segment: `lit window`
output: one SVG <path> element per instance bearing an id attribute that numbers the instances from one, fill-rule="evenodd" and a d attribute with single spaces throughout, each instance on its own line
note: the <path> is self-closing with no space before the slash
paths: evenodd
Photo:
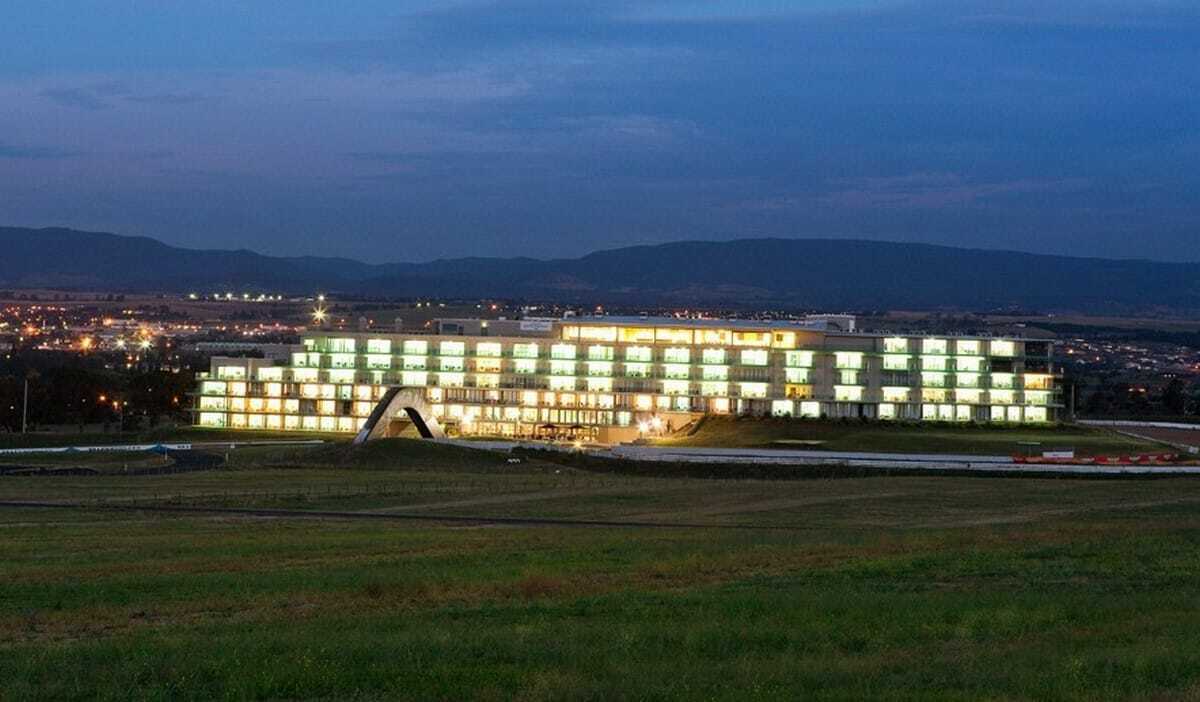
<path id="1" fill-rule="evenodd" d="M 555 344 L 551 346 L 550 357 L 553 359 L 574 359 L 576 356 L 576 347 L 572 344 Z"/>
<path id="2" fill-rule="evenodd" d="M 741 364 L 749 366 L 763 366 L 767 365 L 769 355 L 767 350 L 763 349 L 743 349 L 741 352 Z"/>
<path id="3" fill-rule="evenodd" d="M 744 382 L 739 383 L 740 395 L 747 398 L 762 398 L 766 397 L 767 391 L 767 384 L 756 382 Z"/>
<path id="4" fill-rule="evenodd" d="M 439 345 L 439 354 L 443 356 L 463 356 L 465 353 L 465 342 L 459 341 L 442 341 Z"/>
<path id="5" fill-rule="evenodd" d="M 652 360 L 652 352 L 651 348 L 642 346 L 630 346 L 625 349 L 625 358 L 627 361 L 648 362 Z"/>
<path id="6" fill-rule="evenodd" d="M 424 355 L 428 354 L 428 342 L 425 340 L 405 340 L 403 343 L 403 350 L 404 354 L 419 355 Z"/>
<path id="7" fill-rule="evenodd" d="M 514 358 L 529 359 L 536 359 L 539 354 L 539 349 L 537 343 L 518 343 L 513 345 L 512 353 Z"/>
<path id="8" fill-rule="evenodd" d="M 690 352 L 689 348 L 675 347 L 665 349 L 663 357 L 665 362 L 672 363 L 688 363 L 690 359 Z"/>
<path id="9" fill-rule="evenodd" d="M 857 386 L 834 385 L 834 393 L 835 399 L 839 401 L 846 401 L 857 402 L 862 400 L 863 387 Z"/>
<path id="10" fill-rule="evenodd" d="M 921 348 L 922 354 L 933 354 L 944 355 L 948 353 L 948 343 L 946 339 L 928 338 L 922 340 Z"/>
<path id="11" fill-rule="evenodd" d="M 789 367 L 812 367 L 814 355 L 812 351 L 787 351 L 785 354 L 785 365 Z"/>
<path id="12" fill-rule="evenodd" d="M 990 352 L 992 356 L 1005 357 L 1011 357 L 1015 355 L 1015 346 L 1014 342 L 1006 340 L 992 340 L 990 343 Z"/>
<path id="13" fill-rule="evenodd" d="M 910 393 L 910 389 L 905 387 L 899 387 L 891 386 L 882 388 L 883 399 L 887 402 L 892 403 L 905 403 L 909 401 Z"/>
<path id="14" fill-rule="evenodd" d="M 835 367 L 839 369 L 860 369 L 862 365 L 863 354 L 858 352 L 835 352 Z"/>
<path id="15" fill-rule="evenodd" d="M 794 403 L 789 400 L 774 400 L 772 403 L 772 416 L 792 416 L 794 409 Z"/>
<path id="16" fill-rule="evenodd" d="M 960 355 L 971 356 L 978 356 L 981 352 L 980 342 L 976 340 L 961 339 L 956 342 L 956 353 Z"/>
<path id="17" fill-rule="evenodd" d="M 885 354 L 883 357 L 883 368 L 886 370 L 903 371 L 907 371 L 909 367 L 909 357 L 905 355 Z"/>
<path id="18" fill-rule="evenodd" d="M 497 342 L 478 342 L 476 345 L 476 355 L 483 357 L 501 357 L 501 344 Z"/>
<path id="19" fill-rule="evenodd" d="M 884 351 L 890 353 L 906 353 L 909 349 L 909 343 L 907 338 L 901 337 L 889 337 L 884 339 Z"/>
<path id="20" fill-rule="evenodd" d="M 367 340 L 367 353 L 372 354 L 391 354 L 391 341 L 387 339 L 372 338 Z"/>

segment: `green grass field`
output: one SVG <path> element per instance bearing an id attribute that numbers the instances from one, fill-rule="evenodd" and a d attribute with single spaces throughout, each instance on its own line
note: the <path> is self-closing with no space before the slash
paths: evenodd
<path id="1" fill-rule="evenodd" d="M 1103 429 L 1069 425 L 1058 425 L 1043 427 L 1021 426 L 995 426 L 813 420 L 707 417 L 692 435 L 660 440 L 664 445 L 751 448 L 796 448 L 809 442 L 812 447 L 824 450 L 911 453 L 944 453 L 990 455 L 1011 455 L 1056 448 L 1074 448 L 1079 455 L 1119 454 L 1164 450 L 1164 445 L 1125 436 Z M 1036 441 L 1037 447 L 1025 446 Z"/>
<path id="2" fill-rule="evenodd" d="M 224 470 L 160 476 L 0 477 L 0 499 L 81 502 L 89 508 L 0 508 L 0 699 L 796 699 L 1200 699 L 1200 480 L 1068 480 L 901 477 L 813 480 L 704 480 L 591 473 L 533 459 L 512 466 L 496 455 L 396 439 L 367 447 L 236 450 Z M 111 509 L 114 505 L 288 508 L 298 515 L 267 519 L 240 514 Z M 662 527 L 533 526 L 488 524 L 488 516 L 641 522 Z M 427 516 L 425 520 L 390 521 L 302 516 L 312 510 Z M 480 518 L 472 524 L 438 522 L 444 514 Z"/>

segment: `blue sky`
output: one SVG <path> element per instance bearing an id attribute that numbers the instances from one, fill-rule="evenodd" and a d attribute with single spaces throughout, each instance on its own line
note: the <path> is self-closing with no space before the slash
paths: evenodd
<path id="1" fill-rule="evenodd" d="M 14 0 L 0 9 L 0 224 L 64 226 L 152 236 L 180 246 L 246 248 L 277 254 L 343 255 L 378 261 L 477 255 L 571 256 L 613 246 L 687 239 L 725 239 L 756 236 L 865 238 L 1084 255 L 1200 260 L 1200 3 L 1144 0 L 1005 2 L 818 1 L 467 2 L 219 0 Z"/>

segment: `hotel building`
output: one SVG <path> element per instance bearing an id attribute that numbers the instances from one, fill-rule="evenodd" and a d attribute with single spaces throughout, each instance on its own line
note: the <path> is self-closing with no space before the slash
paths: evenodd
<path id="1" fill-rule="evenodd" d="M 630 440 L 649 427 L 675 430 L 707 413 L 920 421 L 1039 423 L 1057 420 L 1061 405 L 1051 341 L 1014 338 L 894 335 L 853 332 L 853 318 L 838 316 L 797 321 L 761 321 L 597 316 L 544 320 L 438 320 L 433 333 L 356 333 L 322 330 L 307 332 L 284 364 L 262 359 L 213 357 L 210 372 L 199 374 L 195 411 L 200 426 L 251 429 L 350 432 L 360 430 L 389 386 L 420 388 L 433 414 L 451 432 L 525 437 L 568 434 L 606 441 Z"/>

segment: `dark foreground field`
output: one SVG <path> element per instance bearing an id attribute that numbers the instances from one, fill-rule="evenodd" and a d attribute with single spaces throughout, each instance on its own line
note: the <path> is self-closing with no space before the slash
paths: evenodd
<path id="1" fill-rule="evenodd" d="M 162 476 L 0 477 L 0 501 L 67 501 L 85 508 L 0 508 L 0 699 L 862 699 L 1200 699 L 1200 480 L 1111 481 L 885 477 L 824 480 L 760 481 L 670 479 L 588 473 L 534 461 L 512 466 L 495 456 L 400 441 L 367 449 L 251 450 L 234 455 L 231 469 Z M 495 517 L 637 522 L 639 527 L 496 524 Z M 161 508 L 280 508 L 296 514 L 269 519 L 230 513 L 160 512 Z M 403 520 L 315 517 L 314 511 L 404 516 Z M 478 518 L 475 522 L 441 522 L 452 516 Z"/>

